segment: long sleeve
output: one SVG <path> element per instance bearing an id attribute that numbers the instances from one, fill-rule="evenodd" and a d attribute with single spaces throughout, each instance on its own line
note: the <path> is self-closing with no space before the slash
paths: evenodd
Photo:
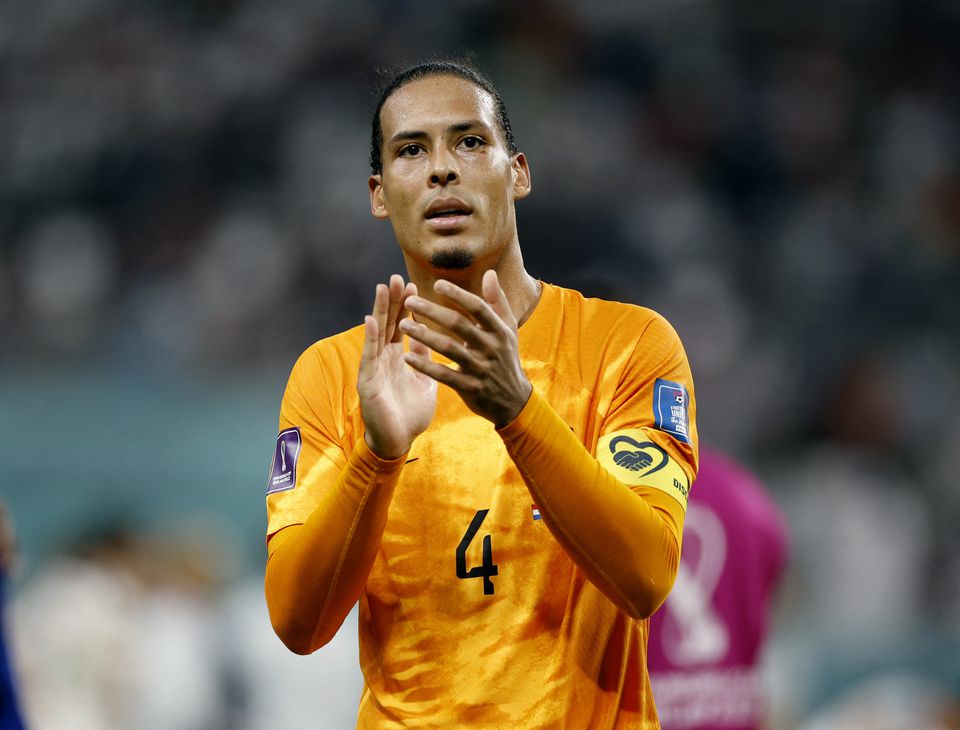
<path id="1" fill-rule="evenodd" d="M 386 522 L 390 502 L 406 456 L 384 461 L 372 453 L 361 437 L 334 487 L 327 491 L 304 523 L 289 525 L 272 536 L 268 544 L 269 555 L 266 569 L 265 590 L 271 621 L 277 634 L 288 648 L 301 655 L 315 651 L 331 639 L 360 595 L 374 560 Z"/>
<path id="2" fill-rule="evenodd" d="M 684 511 L 681 502 L 661 489 L 628 485 L 619 480 L 592 456 L 542 396 L 535 391 L 516 419 L 499 431 L 509 453 L 521 473 L 551 532 L 589 579 L 617 605 L 632 617 L 645 618 L 654 612 L 665 599 L 675 579 L 678 566 Z"/>

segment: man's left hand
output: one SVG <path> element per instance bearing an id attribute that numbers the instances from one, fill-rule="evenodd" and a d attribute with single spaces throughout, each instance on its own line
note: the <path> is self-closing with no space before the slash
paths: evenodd
<path id="1" fill-rule="evenodd" d="M 531 395 L 532 387 L 523 370 L 519 356 L 517 320 L 500 285 L 495 271 L 489 270 L 483 275 L 480 297 L 450 282 L 437 280 L 434 291 L 458 307 L 463 312 L 417 297 L 410 297 L 405 302 L 405 307 L 416 314 L 419 319 L 429 319 L 451 334 L 433 331 L 420 322 L 404 319 L 400 324 L 401 331 L 457 364 L 456 369 L 433 361 L 425 355 L 412 352 L 406 353 L 405 360 L 411 367 L 456 390 L 472 411 L 501 427 L 515 419 Z"/>

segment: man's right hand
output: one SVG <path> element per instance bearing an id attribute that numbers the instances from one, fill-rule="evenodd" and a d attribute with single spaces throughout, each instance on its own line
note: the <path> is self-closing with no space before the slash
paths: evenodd
<path id="1" fill-rule="evenodd" d="M 389 285 L 377 284 L 373 312 L 364 319 L 365 338 L 358 377 L 358 389 L 361 411 L 365 426 L 364 437 L 368 447 L 377 455 L 385 459 L 397 458 L 408 451 L 414 439 L 428 427 L 436 408 L 437 382 L 409 366 L 404 360 L 403 336 L 398 327 L 399 321 L 407 314 L 402 304 L 406 298 L 417 294 L 417 288 L 412 282 L 405 285 L 401 276 L 392 275 Z M 419 342 L 409 339 L 411 351 L 429 357 L 429 350 Z"/>

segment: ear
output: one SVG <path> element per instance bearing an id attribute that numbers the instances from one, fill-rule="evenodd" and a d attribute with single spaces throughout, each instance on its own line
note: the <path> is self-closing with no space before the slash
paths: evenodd
<path id="1" fill-rule="evenodd" d="M 383 198 L 382 185 L 382 175 L 371 175 L 368 182 L 371 206 L 371 212 L 374 217 L 382 220 L 390 217 Z"/>
<path id="2" fill-rule="evenodd" d="M 521 199 L 526 197 L 531 192 L 532 182 L 530 167 L 523 153 L 517 153 L 512 160 L 512 169 L 514 177 L 513 190 L 515 199 Z"/>

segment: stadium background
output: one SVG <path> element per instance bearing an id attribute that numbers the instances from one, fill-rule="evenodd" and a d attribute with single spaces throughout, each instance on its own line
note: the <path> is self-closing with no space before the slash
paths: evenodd
<path id="1" fill-rule="evenodd" d="M 778 603 L 769 673 L 778 727 L 810 727 L 853 696 L 869 710 L 880 687 L 900 710 L 960 693 L 960 420 L 960 53 L 960 5 L 950 0 L 847 0 L 801 3 L 688 1 L 360 2 L 8 0 L 0 10 L 0 494 L 16 522 L 23 564 L 12 584 L 11 624 L 27 697 L 74 704 L 73 727 L 97 727 L 105 711 L 138 718 L 139 727 L 261 727 L 285 711 L 253 697 L 268 684 L 285 686 L 291 728 L 328 695 L 342 700 L 320 713 L 329 727 L 341 727 L 355 707 L 353 637 L 310 659 L 291 658 L 262 630 L 263 495 L 282 391 L 293 360 L 311 341 L 360 322 L 376 282 L 402 267 L 389 227 L 370 218 L 365 189 L 374 68 L 432 55 L 471 52 L 503 91 L 519 143 L 531 162 L 535 193 L 518 207 L 521 241 L 529 271 L 549 281 L 653 307 L 671 319 L 687 346 L 697 386 L 701 435 L 758 471 L 790 518 L 794 557 Z M 89 675 L 94 655 L 108 692 Z M 153 637 L 136 657 L 129 644 Z M 198 652 L 214 630 L 218 647 Z M 186 709 L 170 717 L 171 696 Z"/>

